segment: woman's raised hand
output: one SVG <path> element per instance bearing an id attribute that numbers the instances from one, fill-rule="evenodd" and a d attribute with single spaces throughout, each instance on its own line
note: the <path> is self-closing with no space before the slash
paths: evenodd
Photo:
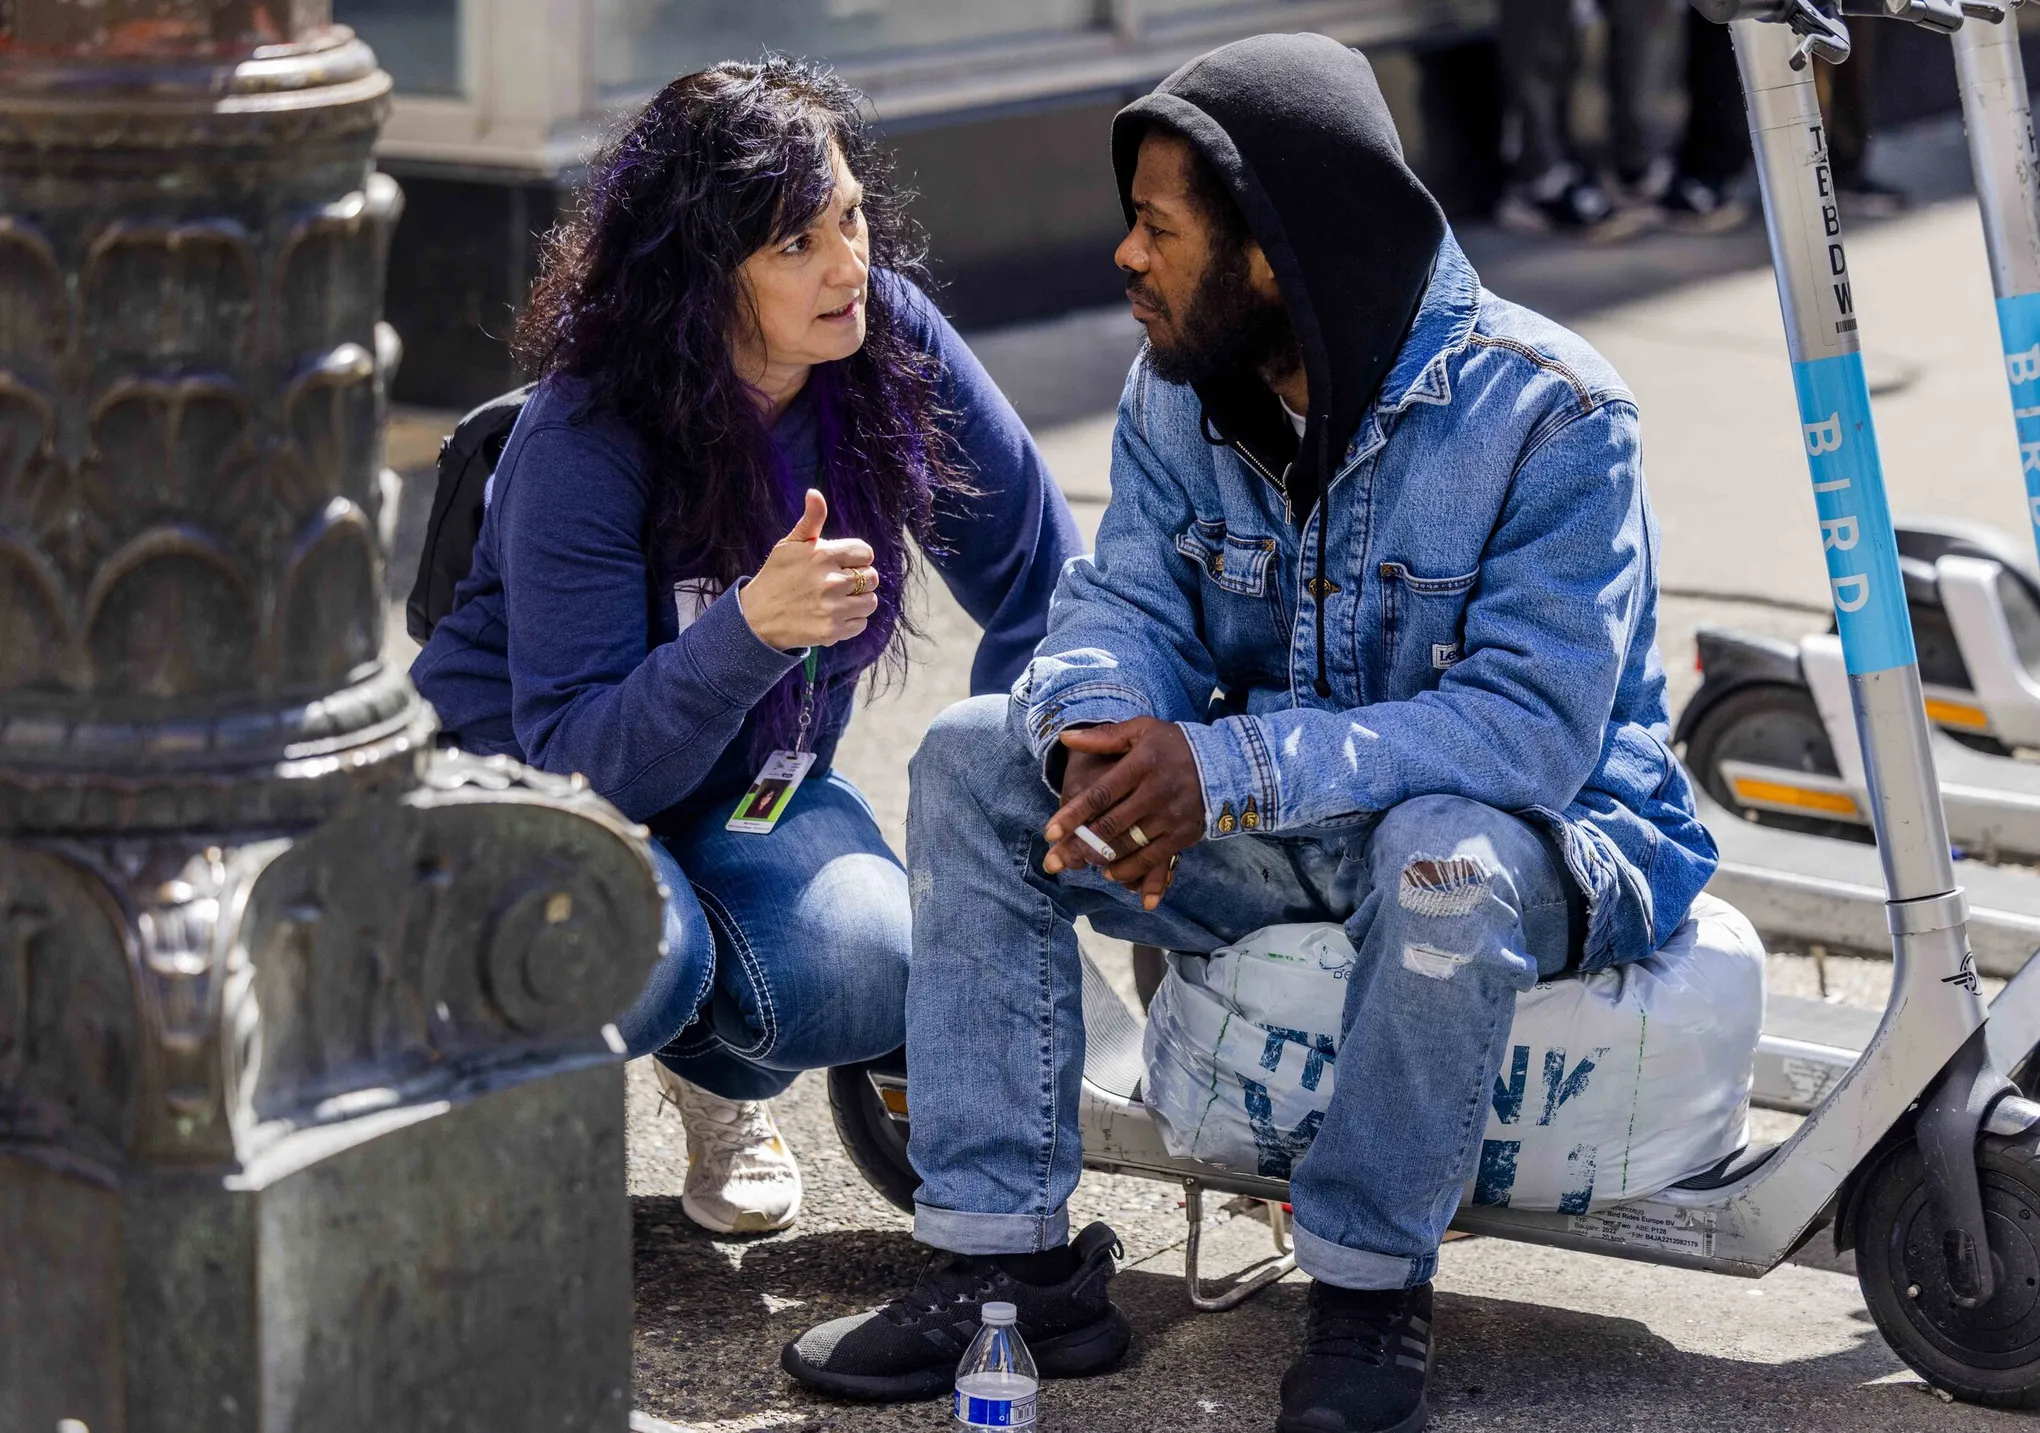
<path id="1" fill-rule="evenodd" d="M 871 567 L 875 555 L 867 542 L 853 538 L 827 540 L 820 537 L 828 514 L 824 494 L 812 488 L 806 494 L 804 512 L 789 534 L 775 545 L 762 567 L 739 591 L 740 607 L 755 635 L 769 646 L 784 650 L 831 645 L 861 634 L 878 605 L 879 574 Z"/>

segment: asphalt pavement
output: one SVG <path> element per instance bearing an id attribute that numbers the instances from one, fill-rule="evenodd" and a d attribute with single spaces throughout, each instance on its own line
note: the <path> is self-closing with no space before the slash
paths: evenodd
<path id="1" fill-rule="evenodd" d="M 1871 1325 L 1848 1263 L 1826 1253 L 1826 1240 L 1758 1282 L 1474 1239 L 1449 1244 L 1441 1268 L 1433 1427 L 1440 1430 L 1837 1430 L 1979 1430 L 2033 1426 L 2027 1418 L 1941 1402 L 1896 1360 Z M 1693 631 L 1714 622 L 1790 638 L 1826 625 L 1824 581 L 1776 304 L 1758 227 L 1720 240 L 1661 235 L 1621 251 L 1592 251 L 1469 230 L 1466 246 L 1495 290 L 1549 308 L 1603 348 L 1638 395 L 1644 416 L 1646 468 L 1663 532 L 1661 638 L 1676 710 L 1693 689 Z M 908 1221 L 864 1186 L 835 1140 L 820 1076 L 804 1076 L 776 1107 L 807 1176 L 807 1204 L 794 1231 L 761 1239 L 713 1239 L 680 1212 L 685 1144 L 641 1067 L 630 1078 L 630 1173 L 638 1265 L 637 1405 L 689 1433 L 945 1427 L 941 1404 L 888 1409 L 829 1404 L 793 1387 L 775 1367 L 778 1345 L 812 1323 L 886 1299 L 910 1283 L 927 1253 L 908 1238 Z M 1903 218 L 1852 230 L 1850 252 L 1894 509 L 1958 514 L 2024 536 L 2021 490 L 1977 216 L 1961 189 L 1960 131 L 1944 124 L 1913 131 L 1885 146 L 1883 162 L 1934 202 Z M 1157 1182 L 1088 1174 L 1074 1202 L 1074 1217 L 1112 1222 L 1128 1251 L 1116 1291 L 1139 1331 L 1132 1360 L 1116 1375 L 1046 1389 L 1042 1427 L 1051 1430 L 1266 1430 L 1300 1320 L 1304 1284 L 1294 1276 L 1227 1314 L 1196 1314 L 1183 1296 L 1181 1191 Z M 972 342 L 1029 423 L 1082 525 L 1093 531 L 1107 497 L 1111 409 L 1139 333 L 1113 309 L 981 336 Z M 920 594 L 927 636 L 908 677 L 868 702 L 843 743 L 837 764 L 864 788 L 895 843 L 903 835 L 907 759 L 932 716 L 964 694 L 976 630 L 935 581 Z M 1888 965 L 1774 956 L 1771 988 L 1877 1006 L 1889 981 Z M 1252 1206 L 1211 1215 L 1207 1269 L 1241 1268 L 1266 1254 L 1270 1233 Z M 392 462 L 420 476 L 447 415 L 404 413 L 392 433 Z M 406 586 L 425 484 L 412 481 L 391 585 Z M 1131 986 L 1124 946 L 1092 942 L 1121 988 Z M 1774 1139 L 1791 1121 L 1767 1115 L 1757 1132 Z"/>

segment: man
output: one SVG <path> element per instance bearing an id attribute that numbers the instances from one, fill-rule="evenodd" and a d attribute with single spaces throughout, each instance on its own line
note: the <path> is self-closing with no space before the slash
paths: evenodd
<path id="1" fill-rule="evenodd" d="M 1106 1298 L 1115 1239 L 1102 1224 L 1069 1241 L 1066 1203 L 1080 1174 L 1081 974 L 1072 918 L 1133 941 L 1206 952 L 1272 922 L 1343 920 L 1360 957 L 1345 1000 L 1335 1096 L 1292 1182 L 1299 1263 L 1314 1279 L 1303 1351 L 1284 1379 L 1281 1430 L 1312 1433 L 1421 1427 L 1437 1249 L 1474 1162 L 1516 995 L 1544 976 L 1640 959 L 1675 929 L 1715 863 L 1683 773 L 1667 749 L 1662 667 L 1655 651 L 1655 533 L 1638 464 L 1636 407 L 1607 365 L 1575 335 L 1482 291 L 1432 199 L 1408 169 L 1367 61 L 1326 38 L 1270 35 L 1228 46 L 1189 64 L 1116 119 L 1113 156 L 1132 230 L 1117 254 L 1149 343 L 1128 379 L 1115 434 L 1113 493 L 1094 555 L 1066 568 L 1043 643 L 1011 698 L 968 701 L 942 716 L 915 757 L 908 847 L 915 926 L 907 1027 L 918 1238 L 955 1257 L 886 1309 L 822 1325 L 786 1347 L 783 1366 L 809 1385 L 857 1397 L 921 1397 L 943 1390 L 988 1298 L 1010 1301 L 1045 1376 L 1097 1372 L 1127 1348 L 1127 1322 Z"/>

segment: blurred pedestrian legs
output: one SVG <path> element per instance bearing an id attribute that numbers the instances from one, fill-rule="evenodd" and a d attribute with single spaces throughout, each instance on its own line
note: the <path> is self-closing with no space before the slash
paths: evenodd
<path id="1" fill-rule="evenodd" d="M 1720 233 L 1739 227 L 1749 217 L 1748 205 L 1733 193 L 1734 184 L 1748 166 L 1751 151 L 1741 83 L 1729 30 L 1688 8 L 1686 16 L 1685 82 L 1688 106 L 1684 135 L 1678 148 L 1675 177 L 1659 202 L 1669 226 L 1688 233 Z"/>
<path id="2" fill-rule="evenodd" d="M 1685 38 L 1684 0 L 1597 0 L 1607 26 L 1606 79 L 1610 120 L 1610 160 L 1624 192 L 1638 203 L 1620 206 L 1580 155 L 1571 127 L 1571 96 L 1581 67 L 1581 32 L 1594 11 L 1590 0 L 1501 0 L 1500 48 L 1506 95 L 1505 144 L 1512 180 L 1496 216 L 1505 226 L 1527 232 L 1563 233 L 1604 242 L 1629 236 L 1648 224 L 1651 210 L 1669 191 L 1676 173 L 1671 151 L 1678 137 L 1680 80 Z"/>
<path id="3" fill-rule="evenodd" d="M 1840 66 L 1816 64 L 1816 83 L 1828 130 L 1829 153 L 1836 186 L 1847 208 L 1863 217 L 1888 217 L 1909 207 L 1909 197 L 1904 191 L 1869 177 L 1866 167 L 1871 134 L 1876 70 L 1881 24 L 1851 22 L 1852 52 L 1848 61 Z"/>

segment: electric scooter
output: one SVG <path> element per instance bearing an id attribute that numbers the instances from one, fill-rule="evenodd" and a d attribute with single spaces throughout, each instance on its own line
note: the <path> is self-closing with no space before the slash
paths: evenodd
<path id="1" fill-rule="evenodd" d="M 1810 57 L 1846 61 L 1850 37 L 1832 0 L 1693 0 L 1710 20 L 1733 22 L 1810 465 L 1822 522 L 1852 521 L 1858 540 L 1827 552 L 1847 685 L 1865 759 L 1867 817 L 1874 832 L 1895 974 L 1891 999 L 1867 1045 L 1782 1145 L 1748 1148 L 1661 1194 L 1584 1215 L 1463 1204 L 1454 1227 L 1488 1236 L 1756 1278 L 1832 1224 L 1840 1247 L 1856 1249 L 1862 1290 L 1881 1331 L 1910 1366 L 1955 1397 L 2007 1406 L 2040 1401 L 2040 1105 L 2019 1096 L 2004 1071 L 2040 1041 L 2040 971 L 2014 979 L 1987 1011 L 1982 1004 L 1930 753 L 1929 730 L 1871 418 Z M 1205 1189 L 1271 1201 L 1271 1210 L 1288 1195 L 1285 1182 L 1170 1157 L 1139 1091 L 1143 1072 L 1138 1022 L 1087 960 L 1083 996 L 1086 1049 L 1081 1121 L 1086 1167 L 1181 1183 L 1190 1224 L 1185 1273 L 1198 1308 L 1227 1307 L 1293 1268 L 1282 1219 L 1272 1218 L 1279 1256 L 1222 1292 L 1204 1289 L 1196 1258 Z M 904 1156 L 910 1096 L 897 1065 L 832 1070 L 831 1103 L 851 1157 L 881 1192 L 906 1207 L 918 1182 Z M 1938 23 L 1962 18 L 1950 3 L 1931 5 Z"/>
<path id="2" fill-rule="evenodd" d="M 1899 559 L 1930 720 L 1939 730 L 1932 742 L 1952 837 L 1986 859 L 2040 856 L 2040 764 L 2009 761 L 2012 751 L 2040 744 L 2040 584 L 2029 559 L 1988 529 L 1952 522 L 1899 525 Z M 1795 646 L 1720 630 L 1705 630 L 1699 637 L 1703 684 L 1682 715 L 1676 739 L 1685 742 L 1688 764 L 1714 799 L 1734 811 L 1791 829 L 1861 840 L 1869 836 L 1862 765 L 1851 728 L 1842 651 L 1833 634 L 1812 635 Z M 1990 260 L 2030 507 L 2040 493 L 2040 166 L 2015 24 L 1965 25 L 1952 36 L 1971 158 Z"/>

